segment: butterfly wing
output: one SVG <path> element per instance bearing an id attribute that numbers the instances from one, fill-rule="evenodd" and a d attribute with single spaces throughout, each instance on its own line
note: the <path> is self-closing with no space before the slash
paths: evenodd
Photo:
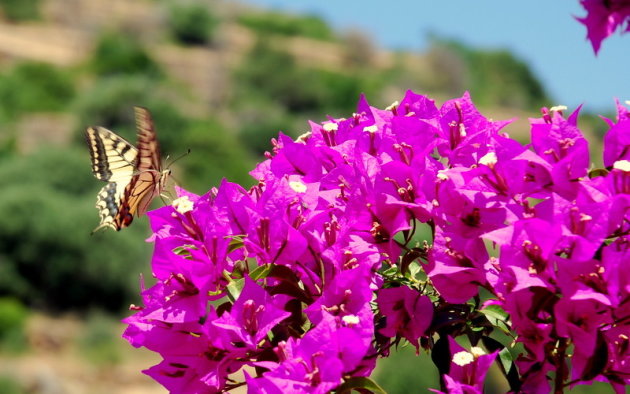
<path id="1" fill-rule="evenodd" d="M 136 160 L 138 156 L 138 150 L 131 144 L 123 138 L 109 130 L 102 127 L 91 127 L 87 129 L 85 134 L 91 157 L 93 174 L 98 180 L 115 182 L 122 180 L 128 181 L 134 174 L 136 166 Z"/>
<path id="2" fill-rule="evenodd" d="M 133 178 L 137 160 L 138 150 L 126 140 L 111 131 L 101 127 L 91 127 L 86 130 L 86 138 L 90 152 L 93 174 L 98 179 L 109 183 L 99 191 L 95 207 L 99 210 L 100 224 L 94 231 L 106 227 L 110 227 L 116 230 L 120 230 L 119 208 L 124 197 L 125 190 Z"/>
<path id="3" fill-rule="evenodd" d="M 156 137 L 153 120 L 150 113 L 146 108 L 140 107 L 135 107 L 136 129 L 137 127 L 138 140 L 137 147 L 139 152 L 137 168 L 139 173 L 147 171 L 156 173 L 158 178 L 159 178 L 161 171 L 161 162 L 159 146 Z"/>
<path id="4" fill-rule="evenodd" d="M 135 174 L 125 189 L 124 196 L 120 206 L 117 219 L 117 223 L 121 228 L 129 225 L 133 219 L 133 216 L 140 216 L 146 213 L 153 199 L 162 192 L 168 172 L 163 172 L 161 168 L 161 162 L 159 148 L 152 118 L 149 111 L 145 108 L 139 107 L 135 107 L 135 111 L 138 140 L 137 146 L 138 152 L 136 170 Z"/>

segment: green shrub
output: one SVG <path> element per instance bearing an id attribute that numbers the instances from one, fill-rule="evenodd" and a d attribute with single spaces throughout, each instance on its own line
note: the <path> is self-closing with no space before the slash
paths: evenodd
<path id="1" fill-rule="evenodd" d="M 82 196 L 91 196 L 96 186 L 89 164 L 89 155 L 87 147 L 81 150 L 51 149 L 44 149 L 26 157 L 20 156 L 13 156 L 0 163 L 0 189 L 18 188 L 20 184 L 29 185 L 43 185 L 59 193 L 63 193 L 73 197 Z"/>
<path id="2" fill-rule="evenodd" d="M 13 298 L 1 297 L 0 300 L 0 343 L 4 344 L 9 339 L 13 337 L 16 332 L 22 332 L 25 327 L 26 320 L 28 316 L 28 311 L 20 302 Z"/>
<path id="3" fill-rule="evenodd" d="M 528 65 L 506 50 L 487 50 L 471 48 L 459 42 L 436 39 L 434 45 L 450 51 L 461 58 L 465 65 L 467 81 L 464 85 L 468 87 L 477 105 L 486 106 L 499 106 L 535 110 L 551 102 L 542 84 L 536 77 Z"/>
<path id="4" fill-rule="evenodd" d="M 157 78 L 163 75 L 161 69 L 139 42 L 131 35 L 118 32 L 107 32 L 100 37 L 95 48 L 90 64 L 93 71 L 100 76 L 126 75 L 133 74 L 141 75 L 151 78 Z"/>
<path id="5" fill-rule="evenodd" d="M 7 159 L 11 157 L 17 153 L 17 138 L 15 133 L 4 133 L 0 132 L 0 161 Z"/>
<path id="6" fill-rule="evenodd" d="M 320 101 L 319 105 L 328 115 L 339 116 L 345 113 L 352 112 L 356 109 L 357 102 L 361 94 L 364 93 L 369 97 L 375 97 L 376 94 L 372 95 L 367 89 L 372 88 L 368 80 L 357 74 L 352 75 L 324 70 L 312 70 L 305 76 L 309 82 L 302 88 L 314 91 L 319 90 Z"/>
<path id="7" fill-rule="evenodd" d="M 515 108 L 536 109 L 550 103 L 543 86 L 536 78 L 527 64 L 518 59 L 508 51 L 502 50 L 500 51 L 476 51 L 471 54 L 469 66 L 472 74 L 472 92 L 480 92 L 475 97 L 476 102 Z"/>
<path id="8" fill-rule="evenodd" d="M 0 163 L 0 294 L 14 296 L 28 305 L 58 310 L 81 309 L 97 306 L 111 310 L 119 310 L 138 298 L 138 273 L 148 268 L 148 246 L 142 241 L 146 236 L 146 219 L 140 219 L 123 234 L 111 232 L 102 232 L 89 236 L 98 223 L 98 215 L 94 203 L 100 183 L 92 178 L 92 187 L 87 186 L 87 179 L 91 177 L 88 152 L 46 150 L 26 157 L 16 157 Z"/>
<path id="9" fill-rule="evenodd" d="M 266 40 L 260 39 L 250 52 L 240 68 L 235 71 L 235 81 L 237 82 L 235 103 L 245 100 L 267 100 L 275 102 L 283 107 L 290 113 L 312 114 L 318 116 L 323 114 L 338 115 L 355 110 L 357 99 L 361 93 L 372 94 L 364 89 L 378 90 L 368 79 L 357 73 L 351 75 L 330 71 L 300 67 L 290 54 L 270 47 Z"/>
<path id="10" fill-rule="evenodd" d="M 238 20 L 239 23 L 261 34 L 278 34 L 288 36 L 301 36 L 321 40 L 334 40 L 335 36 L 332 30 L 322 18 L 312 15 L 298 16 L 275 12 L 265 12 L 263 13 L 247 13 L 240 16 Z"/>
<path id="11" fill-rule="evenodd" d="M 170 11 L 170 27 L 173 37 L 179 42 L 188 45 L 202 45 L 211 43 L 218 21 L 210 12 L 206 6 L 199 4 L 192 5 L 177 5 L 172 7 Z"/>
<path id="12" fill-rule="evenodd" d="M 124 137 L 134 144 L 136 140 L 135 133 L 134 106 L 144 106 L 150 110 L 154 119 L 162 153 L 175 155 L 187 148 L 182 143 L 182 135 L 187 126 L 187 119 L 180 114 L 176 107 L 170 104 L 156 82 L 141 76 L 118 76 L 99 80 L 79 98 L 77 109 L 79 117 L 79 129 L 76 134 L 76 140 L 83 144 L 85 126 L 100 126 L 108 128 Z"/>
<path id="13" fill-rule="evenodd" d="M 308 127 L 306 121 L 296 116 L 289 115 L 285 109 L 276 103 L 267 100 L 263 98 L 250 97 L 248 99 L 240 101 L 238 106 L 234 110 L 239 113 L 239 118 L 240 124 L 238 136 L 241 144 L 254 154 L 261 158 L 264 152 L 272 150 L 271 138 L 277 138 L 279 132 L 295 137 L 302 133 L 302 129 Z"/>
<path id="14" fill-rule="evenodd" d="M 215 121 L 198 121 L 191 125 L 184 138 L 184 143 L 192 149 L 191 154 L 180 161 L 182 169 L 184 186 L 197 193 L 205 193 L 210 187 L 217 186 L 224 177 L 233 182 L 237 182 L 245 185 L 254 183 L 248 173 L 254 166 L 254 161 L 251 155 L 242 148 L 233 132 L 225 129 L 222 125 Z"/>
<path id="15" fill-rule="evenodd" d="M 120 343 L 117 321 L 98 311 L 91 311 L 87 318 L 87 323 L 82 335 L 79 339 L 79 343 L 82 355 L 88 360 L 94 364 L 102 366 L 109 365 L 115 365 L 121 361 L 122 356 L 118 346 Z"/>
<path id="16" fill-rule="evenodd" d="M 296 89 L 295 85 L 300 83 L 297 66 L 293 57 L 286 52 L 271 48 L 267 38 L 261 36 L 235 73 L 234 80 L 236 84 L 237 102 L 244 98 L 253 97 L 263 98 L 269 101 L 276 101 L 284 106 L 292 103 L 292 90 Z"/>
<path id="17" fill-rule="evenodd" d="M 63 111 L 68 109 L 69 105 L 75 94 L 75 87 L 70 74 L 49 64 L 34 62 L 22 62 L 0 77 L 0 100 L 3 104 L 1 110 L 9 120 L 25 112 L 44 111 Z"/>
<path id="18" fill-rule="evenodd" d="M 439 386 L 439 375 L 429 356 L 421 353 L 418 357 L 414 353 L 415 349 L 410 346 L 393 350 L 389 358 L 379 359 L 374 378 L 377 383 L 386 390 L 387 393 L 396 394 L 425 391 L 427 388 Z"/>
<path id="19" fill-rule="evenodd" d="M 16 379 L 15 375 L 2 374 L 0 377 L 0 392 L 4 394 L 22 394 L 26 391 L 22 389 L 20 383 Z"/>
<path id="20" fill-rule="evenodd" d="M 39 8 L 40 4 L 40 0 L 0 0 L 0 7 L 5 17 L 10 20 L 15 22 L 38 19 L 40 16 L 40 12 Z"/>

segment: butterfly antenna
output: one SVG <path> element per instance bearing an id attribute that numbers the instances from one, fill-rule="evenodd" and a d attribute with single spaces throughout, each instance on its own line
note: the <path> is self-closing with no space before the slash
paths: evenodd
<path id="1" fill-rule="evenodd" d="M 192 149 L 188 148 L 186 153 L 183 154 L 176 158 L 166 165 L 167 168 L 171 166 L 176 162 L 182 158 L 190 154 Z M 166 160 L 168 161 L 168 155 Z"/>

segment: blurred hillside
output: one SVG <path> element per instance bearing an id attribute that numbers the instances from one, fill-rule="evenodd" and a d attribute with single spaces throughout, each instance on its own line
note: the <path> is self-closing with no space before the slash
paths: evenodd
<path id="1" fill-rule="evenodd" d="M 4 0 L 5 20 L 0 26 L 0 52 L 3 68 L 9 75 L 34 62 L 42 63 L 39 78 L 50 78 L 61 72 L 74 95 L 65 92 L 44 102 L 31 94 L 32 103 L 24 103 L 21 108 L 4 108 L 4 118 L 17 118 L 18 147 L 22 153 L 32 151 L 41 142 L 63 144 L 72 138 L 66 134 L 96 121 L 109 120 L 105 126 L 123 126 L 116 123 L 128 119 L 108 119 L 107 114 L 85 119 L 96 110 L 84 102 L 96 101 L 106 94 L 131 95 L 136 86 L 137 101 L 149 101 L 149 96 L 166 103 L 184 117 L 205 118 L 210 114 L 232 131 L 275 125 L 304 127 L 304 119 L 310 116 L 340 115 L 352 110 L 360 92 L 364 92 L 375 105 L 386 105 L 401 97 L 405 90 L 411 88 L 441 100 L 457 96 L 467 89 L 472 91 L 476 102 L 508 117 L 549 104 L 544 89 L 524 64 L 505 51 L 486 52 L 438 41 L 427 54 L 393 53 L 374 47 L 368 36 L 359 31 L 335 32 L 317 17 L 282 15 L 254 10 L 228 2 L 200 2 L 100 0 Z M 2 93 L 8 102 L 11 88 L 5 86 Z M 10 13 L 6 9 L 33 9 Z M 28 101 L 29 97 L 18 97 L 18 101 Z M 119 81 L 133 75 L 135 80 Z M 266 137 L 274 135 L 277 130 L 267 132 Z"/>

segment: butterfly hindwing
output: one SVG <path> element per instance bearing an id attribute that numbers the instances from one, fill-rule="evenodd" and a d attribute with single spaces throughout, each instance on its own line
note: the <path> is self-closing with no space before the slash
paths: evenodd
<path id="1" fill-rule="evenodd" d="M 169 171 L 162 171 L 159 150 L 152 119 L 147 109 L 135 107 L 138 142 L 136 148 L 118 135 L 102 127 L 91 127 L 86 130 L 86 136 L 92 159 L 92 170 L 97 179 L 108 182 L 98 193 L 96 205 L 101 219 L 100 224 L 94 231 L 106 227 L 110 227 L 116 230 L 129 226 L 135 217 L 146 213 L 152 200 L 163 190 Z"/>
<path id="2" fill-rule="evenodd" d="M 94 231 L 104 227 L 110 227 L 117 230 L 121 227 L 116 224 L 120 204 L 124 190 L 124 188 L 119 187 L 117 182 L 108 182 L 99 192 L 97 196 L 96 207 L 98 209 L 100 218 L 100 224 Z"/>

